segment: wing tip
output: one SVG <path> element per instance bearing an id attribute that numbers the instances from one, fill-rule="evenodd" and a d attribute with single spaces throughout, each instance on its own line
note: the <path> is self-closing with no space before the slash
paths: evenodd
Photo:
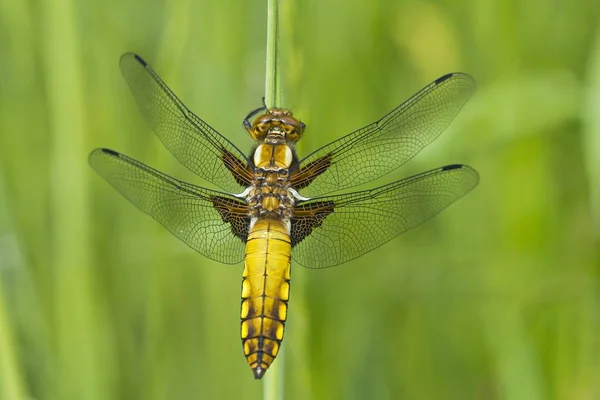
<path id="1" fill-rule="evenodd" d="M 147 62 L 140 56 L 136 54 L 132 53 L 134 58 L 141 64 L 145 67 L 147 66 Z"/>
<path id="2" fill-rule="evenodd" d="M 120 63 L 128 59 L 133 59 L 143 66 L 143 67 L 147 67 L 147 63 L 142 57 L 137 54 L 133 52 L 125 52 L 120 58 Z"/>
<path id="3" fill-rule="evenodd" d="M 93 151 L 92 154 L 95 153 L 104 153 L 112 156 L 119 157 L 120 155 L 121 154 L 113 150 L 106 148 L 98 148 Z"/>
<path id="4" fill-rule="evenodd" d="M 460 72 L 452 72 L 444 75 L 438 78 L 433 82 L 437 85 L 438 85 L 454 77 L 460 77 L 467 80 L 471 81 L 475 84 L 475 79 L 470 75 L 466 73 Z"/>
<path id="5" fill-rule="evenodd" d="M 447 165 L 443 167 L 442 166 L 442 171 L 448 171 L 456 169 L 460 169 L 465 167 L 465 165 L 459 164 L 450 164 L 452 165 Z"/>
<path id="6" fill-rule="evenodd" d="M 460 169 L 467 171 L 472 171 L 476 173 L 477 172 L 475 169 L 468 165 L 462 164 L 451 164 L 441 167 L 442 172 L 443 171 L 448 171 Z"/>
<path id="7" fill-rule="evenodd" d="M 435 82 L 436 85 L 442 83 L 450 78 L 456 74 L 454 73 L 448 73 L 436 79 Z"/>
<path id="8" fill-rule="evenodd" d="M 113 157 L 121 157 L 121 154 L 113 150 L 106 148 L 96 148 L 89 153 L 88 159 L 89 163 L 93 165 L 94 163 L 94 159 L 98 156 L 104 154 Z"/>
<path id="9" fill-rule="evenodd" d="M 449 165 L 444 166 L 440 169 L 443 171 L 462 170 L 467 173 L 470 174 L 473 179 L 473 188 L 478 185 L 480 178 L 479 173 L 473 168 L 467 165 L 461 164 L 451 164 Z"/>

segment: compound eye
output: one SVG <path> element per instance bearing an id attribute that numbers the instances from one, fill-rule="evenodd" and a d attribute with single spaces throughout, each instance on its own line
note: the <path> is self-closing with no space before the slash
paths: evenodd
<path id="1" fill-rule="evenodd" d="M 304 123 L 300 121 L 301 132 L 302 131 L 304 131 L 306 127 L 305 123 Z"/>
<path id="2" fill-rule="evenodd" d="M 262 140 L 266 135 L 266 129 L 263 123 L 259 123 L 254 126 L 250 134 L 254 140 Z"/>

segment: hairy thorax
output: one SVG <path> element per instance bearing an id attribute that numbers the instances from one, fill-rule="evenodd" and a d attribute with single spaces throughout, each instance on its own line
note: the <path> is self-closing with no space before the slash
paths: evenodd
<path id="1" fill-rule="evenodd" d="M 262 216 L 276 216 L 287 221 L 292 215 L 294 200 L 293 190 L 290 185 L 289 170 L 293 157 L 292 151 L 283 139 L 269 138 L 257 147 L 254 154 L 255 173 L 248 194 L 247 200 L 251 217 L 256 218 Z"/>

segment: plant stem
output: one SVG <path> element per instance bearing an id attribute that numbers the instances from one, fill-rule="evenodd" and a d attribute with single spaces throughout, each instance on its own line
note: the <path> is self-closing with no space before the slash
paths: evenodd
<path id="1" fill-rule="evenodd" d="M 278 0 L 268 0 L 267 23 L 266 65 L 265 94 L 265 102 L 268 107 L 281 106 L 280 78 L 278 69 L 279 67 L 279 52 L 278 48 L 279 34 L 279 7 Z"/>
<path id="2" fill-rule="evenodd" d="M 4 295 L 2 291 L 2 283 L 0 280 L 0 397 L 8 399 L 22 399 L 26 397 L 23 385 L 22 384 L 17 355 L 15 353 L 15 345 L 11 330 L 10 321 L 4 302 Z"/>
<path id="3" fill-rule="evenodd" d="M 283 346 L 281 346 L 277 357 L 269 369 L 265 374 L 263 388 L 263 400 L 282 400 L 284 397 L 283 393 L 284 387 L 284 382 L 285 360 Z"/>

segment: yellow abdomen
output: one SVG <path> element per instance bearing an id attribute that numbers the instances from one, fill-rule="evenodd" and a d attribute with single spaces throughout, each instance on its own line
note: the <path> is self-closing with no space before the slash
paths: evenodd
<path id="1" fill-rule="evenodd" d="M 291 243 L 289 235 L 284 222 L 276 218 L 259 218 L 249 232 L 245 255 L 245 263 L 242 286 L 241 325 L 241 336 L 245 356 L 257 379 L 261 378 L 276 356 L 283 339 L 289 293 Z"/>

